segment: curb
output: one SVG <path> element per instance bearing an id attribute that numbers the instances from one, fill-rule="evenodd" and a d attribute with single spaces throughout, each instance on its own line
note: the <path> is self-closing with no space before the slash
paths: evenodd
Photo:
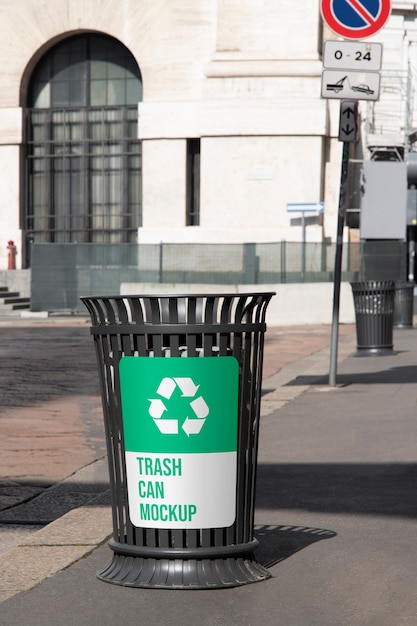
<path id="1" fill-rule="evenodd" d="M 35 532 L 17 546 L 3 555 L 0 559 L 0 603 L 19 593 L 30 589 L 87 555 L 105 541 L 112 532 L 112 526 L 111 507 L 93 506 L 85 506 L 71 511 L 42 529 Z"/>

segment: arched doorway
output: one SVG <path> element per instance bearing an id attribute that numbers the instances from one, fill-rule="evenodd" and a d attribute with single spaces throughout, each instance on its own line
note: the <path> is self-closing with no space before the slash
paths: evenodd
<path id="1" fill-rule="evenodd" d="M 92 243 L 127 243 L 136 241 L 141 218 L 141 144 L 137 137 L 137 106 L 142 97 L 142 84 L 140 71 L 133 56 L 120 42 L 106 36 L 95 34 L 82 34 L 62 41 L 47 52 L 35 68 L 29 84 L 26 121 L 27 125 L 24 227 L 27 242 Z"/>

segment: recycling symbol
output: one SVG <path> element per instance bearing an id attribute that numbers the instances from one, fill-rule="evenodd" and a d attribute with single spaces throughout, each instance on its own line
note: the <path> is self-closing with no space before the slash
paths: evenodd
<path id="1" fill-rule="evenodd" d="M 168 403 L 177 387 L 180 391 L 183 398 L 189 398 L 190 415 L 186 415 L 181 425 L 182 429 L 189 438 L 192 435 L 198 435 L 202 429 L 209 413 L 209 409 L 203 397 L 198 394 L 199 385 L 195 385 L 194 381 L 188 377 L 182 377 L 176 378 L 164 377 L 161 381 L 156 392 L 159 398 L 149 398 L 149 413 L 161 434 L 168 435 L 178 435 L 181 418 L 164 418 L 163 415 L 168 410 L 165 401 Z"/>

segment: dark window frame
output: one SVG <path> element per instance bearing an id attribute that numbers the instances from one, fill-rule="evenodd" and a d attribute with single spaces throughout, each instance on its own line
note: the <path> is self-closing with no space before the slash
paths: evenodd
<path id="1" fill-rule="evenodd" d="M 186 226 L 200 226 L 200 188 L 201 166 L 201 139 L 187 139 L 186 171 Z"/>

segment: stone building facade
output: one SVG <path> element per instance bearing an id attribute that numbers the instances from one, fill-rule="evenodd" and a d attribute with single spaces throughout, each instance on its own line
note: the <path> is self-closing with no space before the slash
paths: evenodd
<path id="1" fill-rule="evenodd" d="M 336 37 L 323 26 L 318 0 L 142 0 L 3 0 L 0 27 L 0 233 L 0 268 L 7 267 L 7 241 L 16 242 L 18 267 L 30 265 L 30 242 L 125 242 L 240 242 L 300 241 L 302 234 L 299 222 L 287 210 L 287 203 L 325 203 L 324 216 L 313 219 L 307 234 L 312 242 L 335 237 L 340 175 L 341 145 L 337 138 L 339 103 L 320 98 L 322 40 Z M 405 13 L 415 20 L 415 4 L 403 2 L 411 11 L 398 10 L 392 15 L 393 33 L 404 28 Z"/>

